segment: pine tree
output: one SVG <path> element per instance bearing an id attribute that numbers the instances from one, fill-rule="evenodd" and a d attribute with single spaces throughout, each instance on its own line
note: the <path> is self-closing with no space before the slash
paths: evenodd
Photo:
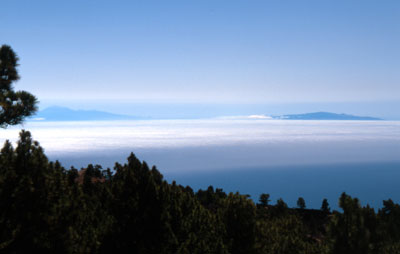
<path id="1" fill-rule="evenodd" d="M 37 142 L 33 141 L 29 132 L 22 131 L 15 151 L 7 140 L 1 152 L 0 159 L 0 237 L 0 250 L 3 252 L 18 252 L 16 253 L 36 251 L 47 252 L 68 249 L 71 243 L 68 239 L 68 235 L 64 234 L 71 225 L 67 225 L 63 219 L 63 214 L 68 208 L 68 199 L 67 180 L 61 166 L 56 163 L 49 163 L 47 158 L 44 154 L 42 149 Z"/>
<path id="2" fill-rule="evenodd" d="M 225 205 L 222 211 L 221 217 L 224 220 L 227 234 L 227 238 L 225 242 L 229 249 L 230 253 L 237 254 L 250 254 L 256 252 L 255 247 L 256 223 L 256 208 L 254 203 L 245 195 L 236 194 L 230 193 L 225 200 Z"/>
<path id="3" fill-rule="evenodd" d="M 9 125 L 13 125 L 20 124 L 25 118 L 34 114 L 37 110 L 37 99 L 31 94 L 25 91 L 19 91 L 15 92 L 12 87 L 12 83 L 20 79 L 17 69 L 19 59 L 11 47 L 7 45 L 0 46 L 0 127 L 5 128 Z"/>
<path id="4" fill-rule="evenodd" d="M 327 199 L 325 199 L 327 198 L 323 199 L 321 207 L 321 209 L 319 209 L 325 213 L 329 213 L 330 211 L 330 209 L 329 204 Z"/>
<path id="5" fill-rule="evenodd" d="M 343 213 L 335 212 L 330 227 L 330 232 L 333 242 L 333 253 L 350 254 L 355 254 L 359 253 L 361 254 L 370 253 L 372 246 L 370 239 L 371 237 L 371 232 L 365 219 L 364 214 L 364 210 L 361 206 L 357 198 L 353 198 L 345 193 L 342 194 L 339 200 L 339 206 L 343 209 Z"/>
<path id="6" fill-rule="evenodd" d="M 262 207 L 267 207 L 270 201 L 270 196 L 271 195 L 267 194 L 264 193 L 260 195 L 259 200 L 259 205 Z"/>
<path id="7" fill-rule="evenodd" d="M 304 209 L 306 208 L 306 204 L 304 198 L 300 197 L 299 197 L 297 201 L 297 207 L 300 209 Z"/>

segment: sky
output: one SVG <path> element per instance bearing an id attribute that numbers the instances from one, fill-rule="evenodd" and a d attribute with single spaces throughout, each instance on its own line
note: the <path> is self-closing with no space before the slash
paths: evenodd
<path id="1" fill-rule="evenodd" d="M 247 112 L 253 111 L 271 113 L 298 113 L 299 109 L 313 111 L 326 110 L 377 116 L 400 117 L 394 108 L 400 107 L 400 1 L 394 0 L 338 0 L 236 1 L 211 0 L 175 1 L 109 1 L 99 0 L 77 1 L 12 0 L 2 2 L 0 44 L 9 44 L 20 57 L 20 74 L 22 78 L 14 87 L 18 90 L 26 90 L 37 96 L 43 107 L 56 104 L 65 106 L 102 109 L 120 113 L 128 113 L 139 104 L 180 105 L 194 104 L 209 105 L 234 105 Z M 232 111 L 235 107 L 225 106 Z"/>

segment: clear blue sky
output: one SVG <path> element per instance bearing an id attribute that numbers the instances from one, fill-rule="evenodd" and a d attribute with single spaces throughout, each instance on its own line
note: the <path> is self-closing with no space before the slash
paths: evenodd
<path id="1" fill-rule="evenodd" d="M 30 91 L 44 103 L 52 101 L 96 101 L 115 100 L 139 103 L 151 102 L 178 103 L 226 103 L 230 104 L 303 103 L 358 103 L 379 102 L 400 105 L 400 60 L 400 0 L 336 0 L 248 1 L 196 0 L 174 1 L 117 1 L 87 0 L 50 1 L 14 0 L 2 2 L 0 20 L 1 27 L 0 44 L 10 44 L 20 57 L 20 72 L 22 79 L 17 83 L 16 88 Z"/>

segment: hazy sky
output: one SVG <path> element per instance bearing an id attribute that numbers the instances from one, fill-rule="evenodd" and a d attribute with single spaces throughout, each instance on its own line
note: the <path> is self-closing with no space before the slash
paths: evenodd
<path id="1" fill-rule="evenodd" d="M 20 57 L 20 73 L 22 77 L 15 88 L 29 90 L 43 102 L 76 100 L 89 101 L 111 99 L 135 102 L 214 103 L 307 103 L 322 102 L 326 103 L 384 101 L 400 101 L 400 0 L 338 0 L 248 1 L 197 0 L 175 1 L 92 1 L 70 0 L 66 1 L 15 0 L 1 2 L 0 29 L 0 44 L 10 44 Z"/>

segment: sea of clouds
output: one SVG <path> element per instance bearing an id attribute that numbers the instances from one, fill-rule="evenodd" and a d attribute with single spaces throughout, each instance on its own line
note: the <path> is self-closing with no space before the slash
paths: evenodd
<path id="1" fill-rule="evenodd" d="M 247 166 L 261 166 L 353 162 L 388 161 L 400 161 L 400 121 L 312 121 L 256 119 L 207 119 L 205 120 L 165 120 L 66 122 L 29 122 L 22 126 L 16 126 L 1 131 L 0 143 L 8 139 L 16 143 L 21 128 L 31 131 L 34 139 L 39 141 L 51 159 L 60 159 L 67 166 L 74 165 L 78 167 L 83 166 L 87 163 L 100 163 L 111 167 L 115 161 L 123 161 L 132 151 L 142 159 L 162 167 L 166 170 L 198 170 L 232 168 Z"/>
<path id="2" fill-rule="evenodd" d="M 67 169 L 71 166 L 78 168 L 84 167 L 91 163 L 113 168 L 115 162 L 124 163 L 132 151 L 141 160 L 145 160 L 150 166 L 155 164 L 168 181 L 176 180 L 178 184 L 189 185 L 195 190 L 213 185 L 228 191 L 250 194 L 255 200 L 262 193 L 270 193 L 273 201 L 281 197 L 294 207 L 299 196 L 306 198 L 307 207 L 319 208 L 323 198 L 328 198 L 332 208 L 337 209 L 337 199 L 343 191 L 360 198 L 364 205 L 367 202 L 374 207 L 381 207 L 382 200 L 390 198 L 400 203 L 398 181 L 400 174 L 400 121 L 320 121 L 276 120 L 238 117 L 234 118 L 199 120 L 162 120 L 91 122 L 29 122 L 23 125 L 0 130 L 0 143 L 8 139 L 15 143 L 22 128 L 30 131 L 34 139 L 38 140 L 51 160 L 59 160 Z"/>

